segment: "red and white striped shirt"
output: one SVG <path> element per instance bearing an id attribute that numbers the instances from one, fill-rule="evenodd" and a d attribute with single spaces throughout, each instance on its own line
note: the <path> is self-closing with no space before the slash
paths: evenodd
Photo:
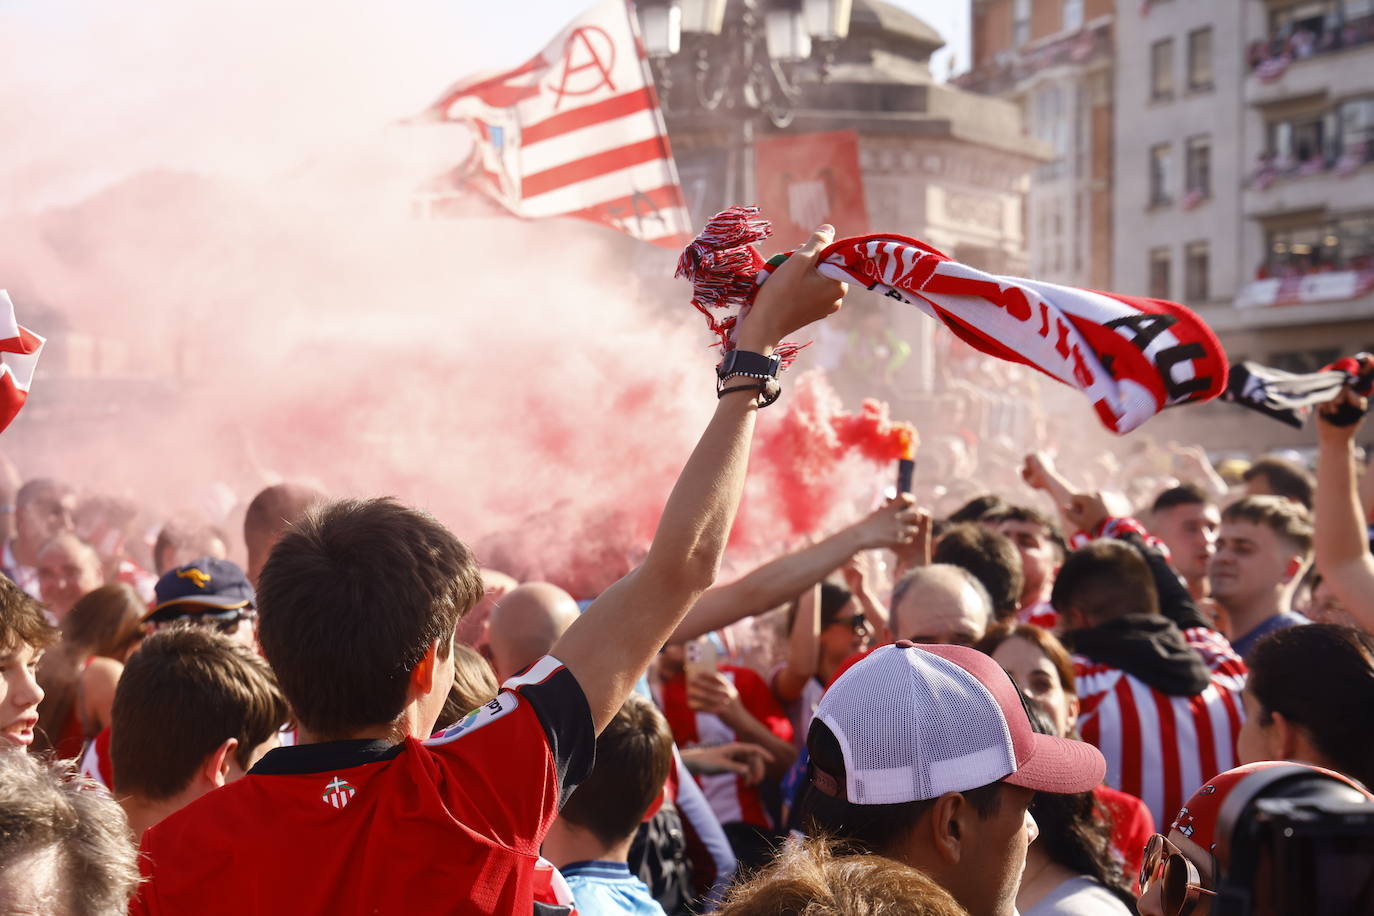
<path id="1" fill-rule="evenodd" d="M 1059 616 L 1049 601 L 1042 601 L 1019 610 L 1017 616 L 1018 623 L 1037 626 L 1052 632 L 1057 630 L 1059 622 Z"/>
<path id="2" fill-rule="evenodd" d="M 1193 628 L 1183 631 L 1186 642 L 1200 653 L 1211 671 L 1211 683 L 1196 696 L 1169 696 L 1124 671 L 1078 655 L 1074 656 L 1076 685 L 1081 703 L 1079 726 L 1082 738 L 1097 747 L 1108 761 L 1105 783 L 1144 800 L 1161 833 L 1191 793 L 1213 776 L 1237 765 L 1236 740 L 1245 715 L 1240 696 L 1248 673 L 1242 661 L 1222 635 L 1205 628 Z"/>

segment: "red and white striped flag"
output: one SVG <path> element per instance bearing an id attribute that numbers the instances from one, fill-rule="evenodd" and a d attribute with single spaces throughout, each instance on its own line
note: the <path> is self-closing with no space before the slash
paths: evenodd
<path id="1" fill-rule="evenodd" d="M 470 183 L 518 216 L 526 218 L 573 217 L 599 222 L 656 245 L 677 249 L 690 238 L 690 226 L 667 136 L 631 11 L 625 0 L 606 0 L 573 21 L 538 55 L 515 70 L 469 77 L 449 89 L 425 114 L 432 119 L 469 123 L 476 135 Z"/>
<path id="2" fill-rule="evenodd" d="M 0 431 L 4 430 L 15 417 L 25 402 L 45 339 L 18 325 L 14 312 L 14 308 L 7 291 L 0 289 Z"/>

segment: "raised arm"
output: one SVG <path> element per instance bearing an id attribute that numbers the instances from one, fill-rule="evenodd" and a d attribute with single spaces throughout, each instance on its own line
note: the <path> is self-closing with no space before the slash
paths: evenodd
<path id="1" fill-rule="evenodd" d="M 1362 518 L 1368 520 L 1374 517 L 1374 474 L 1367 469 L 1358 476 L 1358 489 Z"/>
<path id="2" fill-rule="evenodd" d="M 800 698 L 808 680 L 817 674 L 820 657 L 820 585 L 816 584 L 805 591 L 800 599 L 788 638 L 788 649 L 784 665 L 774 674 L 772 686 L 775 695 L 782 703 L 790 703 Z"/>
<path id="3" fill-rule="evenodd" d="M 1348 611 L 1367 629 L 1374 631 L 1374 558 L 1370 554 L 1356 481 L 1354 441 L 1361 424 L 1337 426 L 1323 418 L 1341 403 L 1348 401 L 1364 406 L 1363 400 L 1346 390 L 1337 399 L 1321 408 L 1317 422 L 1318 444 L 1317 467 L 1315 550 L 1317 569 Z"/>
<path id="4" fill-rule="evenodd" d="M 862 550 L 897 546 L 915 537 L 920 520 L 919 512 L 911 508 L 912 496 L 903 493 L 858 522 L 802 550 L 774 559 L 733 582 L 710 590 L 704 594 L 673 633 L 669 643 L 685 642 L 750 616 L 754 616 L 789 601 L 833 572 Z"/>
<path id="5" fill-rule="evenodd" d="M 1060 516 L 1067 522 L 1073 523 L 1066 510 L 1071 504 L 1077 492 L 1076 488 L 1058 472 L 1052 460 L 1046 453 L 1037 451 L 1027 455 L 1021 473 L 1023 479 L 1031 488 L 1045 492 L 1053 502 Z"/>
<path id="6" fill-rule="evenodd" d="M 1174 464 L 1180 478 L 1195 483 L 1201 487 L 1218 503 L 1224 502 L 1229 492 L 1229 487 L 1216 471 L 1204 449 L 1199 446 L 1187 446 L 1172 442 L 1168 448 L 1174 456 Z"/>
<path id="7" fill-rule="evenodd" d="M 757 408 L 751 391 L 722 396 L 713 416 L 670 495 L 644 563 L 598 597 L 555 645 L 552 653 L 574 674 L 587 698 L 598 734 L 610 721 L 637 680 L 691 606 L 713 582 L 742 492 Z M 769 354 L 786 335 L 837 310 L 846 287 L 820 276 L 814 269 L 817 254 L 833 237 L 833 229 L 822 226 L 762 287 L 753 306 L 740 322 L 735 342 L 740 350 Z"/>

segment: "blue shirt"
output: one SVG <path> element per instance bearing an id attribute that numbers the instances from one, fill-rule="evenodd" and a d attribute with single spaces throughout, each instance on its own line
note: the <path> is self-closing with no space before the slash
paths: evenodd
<path id="1" fill-rule="evenodd" d="M 624 862 L 596 861 L 583 861 L 562 866 L 559 870 L 572 890 L 579 916 L 615 916 L 620 913 L 635 916 L 665 916 L 663 909 L 651 895 L 646 885 L 631 873 Z"/>
<path id="2" fill-rule="evenodd" d="M 1303 615 L 1290 611 L 1281 611 L 1262 622 L 1239 639 L 1233 640 L 1232 645 L 1236 653 L 1244 659 L 1256 643 L 1266 636 L 1274 632 L 1294 626 L 1308 624 L 1312 622 Z"/>

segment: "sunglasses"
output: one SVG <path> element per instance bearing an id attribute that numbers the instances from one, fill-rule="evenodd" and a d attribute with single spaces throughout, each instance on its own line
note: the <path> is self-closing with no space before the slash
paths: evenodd
<path id="1" fill-rule="evenodd" d="M 257 611 L 250 606 L 218 612 L 205 612 L 197 614 L 189 614 L 151 623 L 148 628 L 150 632 L 176 625 L 182 625 L 189 623 L 206 626 L 212 626 L 218 631 L 227 635 L 232 635 L 236 633 L 241 622 L 252 623 L 257 617 Z"/>
<path id="2" fill-rule="evenodd" d="M 864 613 L 858 613 L 850 617 L 838 617 L 832 620 L 826 625 L 827 627 L 841 625 L 856 632 L 862 631 L 866 626 L 866 617 Z"/>
<path id="3" fill-rule="evenodd" d="M 241 622 L 247 622 L 250 626 L 257 617 L 257 612 L 249 607 L 239 610 L 230 616 L 214 619 L 213 624 L 218 631 L 230 635 L 236 633 Z"/>
<path id="4" fill-rule="evenodd" d="M 1159 883 L 1161 908 L 1165 916 L 1186 916 L 1194 910 L 1201 896 L 1216 896 L 1216 892 L 1202 886 L 1200 875 L 1195 865 L 1163 835 L 1154 834 L 1146 844 L 1140 875 L 1140 887 L 1142 896 L 1155 884 Z"/>

